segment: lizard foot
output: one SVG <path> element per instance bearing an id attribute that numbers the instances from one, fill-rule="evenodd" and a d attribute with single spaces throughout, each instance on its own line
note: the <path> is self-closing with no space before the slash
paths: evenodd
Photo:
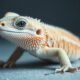
<path id="1" fill-rule="evenodd" d="M 8 62 L 4 64 L 3 67 L 4 68 L 10 68 L 14 66 L 14 63 L 10 62 Z"/>
<path id="2" fill-rule="evenodd" d="M 2 67 L 5 63 L 6 62 L 0 61 L 0 67 Z"/>
<path id="3" fill-rule="evenodd" d="M 60 73 L 69 72 L 74 73 L 72 72 L 77 72 L 78 70 L 78 68 L 71 67 L 67 66 L 64 66 L 59 69 L 57 69 L 56 68 L 55 73 Z"/>

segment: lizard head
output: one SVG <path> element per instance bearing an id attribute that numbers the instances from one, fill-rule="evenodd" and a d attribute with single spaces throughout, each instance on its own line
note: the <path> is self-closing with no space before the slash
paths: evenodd
<path id="1" fill-rule="evenodd" d="M 42 26 L 41 25 L 40 20 L 34 19 L 30 17 L 24 16 L 20 16 L 19 14 L 11 12 L 7 12 L 9 13 L 6 13 L 4 17 L 0 19 L 0 35 L 3 37 L 12 41 L 15 41 L 16 43 L 16 40 L 21 39 L 22 42 L 24 38 L 25 40 L 26 38 L 31 36 L 32 37 L 37 37 L 35 36 L 42 38 L 44 38 L 45 34 Z"/>
<path id="2" fill-rule="evenodd" d="M 18 33 L 28 33 L 34 35 L 42 35 L 43 33 L 42 34 L 42 29 L 39 22 L 40 22 L 40 20 L 34 19 L 30 17 L 24 16 L 20 16 L 19 14 L 11 12 L 9 12 L 5 14 L 5 16 L 1 19 L 0 20 L 0 30 L 7 32 Z"/>

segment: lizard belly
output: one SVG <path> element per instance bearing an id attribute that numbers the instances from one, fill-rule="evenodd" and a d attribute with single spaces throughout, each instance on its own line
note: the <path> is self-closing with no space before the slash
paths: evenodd
<path id="1" fill-rule="evenodd" d="M 42 60 L 54 62 L 59 62 L 58 56 L 50 56 L 45 53 L 42 53 L 38 52 L 40 53 L 34 52 L 30 52 L 30 54 Z"/>
<path id="2" fill-rule="evenodd" d="M 40 59 L 44 60 L 48 61 L 46 60 L 53 62 L 58 62 L 59 64 L 59 60 L 58 56 L 48 56 L 42 53 L 39 54 L 35 53 L 33 54 L 32 55 L 39 58 Z M 70 61 L 73 62 L 79 59 L 80 59 L 80 56 L 75 56 L 76 53 L 72 55 L 68 55 Z M 71 54 L 73 53 L 68 53 Z"/>

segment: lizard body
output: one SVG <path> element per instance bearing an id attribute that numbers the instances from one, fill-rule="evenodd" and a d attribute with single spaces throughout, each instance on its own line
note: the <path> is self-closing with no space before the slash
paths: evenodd
<path id="1" fill-rule="evenodd" d="M 62 65 L 62 67 L 61 68 L 56 70 L 56 72 L 67 71 L 74 71 L 76 70 L 77 72 L 77 68 L 72 67 L 71 62 L 69 61 L 74 61 L 80 58 L 80 39 L 70 32 L 64 29 L 50 25 L 44 23 L 39 20 L 31 18 L 32 17 L 21 16 L 15 13 L 8 13 L 1 19 L 0 20 L 0 35 L 4 38 L 13 42 L 16 44 L 17 44 L 18 47 L 7 62 L 7 63 L 3 65 L 3 67 L 12 66 L 22 54 L 24 51 L 28 51 L 31 54 L 41 59 L 56 61 L 60 62 Z"/>
<path id="2" fill-rule="evenodd" d="M 51 38 L 49 39 L 50 41 L 49 42 L 48 44 L 51 44 L 51 47 L 55 47 L 55 48 L 61 48 L 65 50 L 70 58 L 71 61 L 75 61 L 75 59 L 79 59 L 80 58 L 80 39 L 73 34 L 68 31 L 67 31 L 57 27 L 54 27 L 54 30 L 53 27 L 51 27 L 50 26 L 47 28 L 48 35 Z M 50 28 L 52 28 L 50 29 Z M 53 35 L 52 34 L 53 34 Z M 51 40 L 50 40 L 51 39 Z"/>

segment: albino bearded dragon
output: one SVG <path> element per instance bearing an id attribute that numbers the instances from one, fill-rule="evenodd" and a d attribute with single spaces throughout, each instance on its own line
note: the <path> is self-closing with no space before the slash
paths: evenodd
<path id="1" fill-rule="evenodd" d="M 64 72 L 68 71 L 70 72 L 79 71 L 79 70 L 78 66 L 77 68 L 72 66 L 71 61 L 74 61 L 80 58 L 80 39 L 73 34 L 68 31 L 61 28 L 60 28 L 46 24 L 37 19 L 34 19 L 30 17 L 25 16 L 21 16 L 18 14 L 12 12 L 8 12 L 1 20 L 0 18 L 0 36 L 1 36 L 6 39 L 14 43 L 18 46 L 7 62 L 2 66 L 5 67 L 9 67 L 13 66 L 13 65 L 20 57 L 23 53 L 25 51 L 29 52 L 30 54 L 43 60 L 48 60 L 53 61 L 60 62 L 61 66 L 61 68 L 60 69 L 56 69 L 55 72 Z"/>

